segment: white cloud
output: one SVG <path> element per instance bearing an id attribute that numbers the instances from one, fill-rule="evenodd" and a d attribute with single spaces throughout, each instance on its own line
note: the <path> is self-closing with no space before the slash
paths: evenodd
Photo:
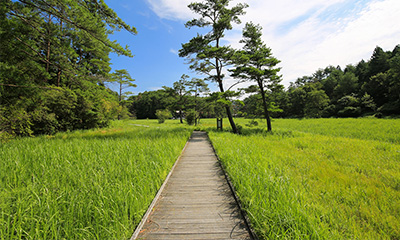
<path id="1" fill-rule="evenodd" d="M 400 21 L 400 0 L 288 0 L 272 1 L 250 0 L 235 0 L 231 3 L 246 2 L 251 6 L 246 9 L 247 14 L 241 17 L 243 23 L 250 21 L 260 24 L 263 28 L 263 37 L 266 44 L 271 47 L 274 55 L 281 60 L 281 64 L 283 77 L 285 85 L 304 75 L 310 75 L 319 68 L 323 68 L 329 65 L 338 65 L 355 64 L 362 59 L 368 59 L 377 45 L 387 50 L 391 50 L 399 43 L 400 35 L 400 29 L 397 25 Z M 186 5 L 194 0 L 147 0 L 156 14 L 162 18 L 173 20 L 188 20 L 193 17 Z M 226 39 L 233 47 L 240 47 L 238 43 L 241 35 L 242 24 L 226 35 Z"/>
<path id="2" fill-rule="evenodd" d="M 172 20 L 186 20 L 191 18 L 194 16 L 188 8 L 187 6 L 193 1 L 191 0 L 147 0 L 152 10 L 161 18 Z"/>
<path id="3" fill-rule="evenodd" d="M 170 50 L 170 54 L 171 53 L 175 55 L 178 55 L 178 50 L 174 49 L 171 48 Z"/>
<path id="4" fill-rule="evenodd" d="M 396 24 L 400 19 L 400 2 L 397 0 L 386 0 L 384 1 L 372 1 L 361 11 L 357 14 L 335 22 L 320 22 L 315 18 L 311 18 L 282 38 L 274 36 L 274 41 L 278 42 L 276 56 L 282 55 L 282 63 L 285 80 L 293 81 L 298 77 L 305 75 L 309 75 L 319 68 L 325 67 L 329 65 L 339 65 L 344 66 L 348 64 L 355 64 L 362 59 L 368 59 L 371 55 L 374 48 L 378 45 L 387 50 L 391 50 L 399 43 L 400 35 L 400 30 Z M 290 49 L 285 50 L 286 46 L 290 46 Z M 291 50 L 295 47 L 295 51 Z"/>
<path id="5" fill-rule="evenodd" d="M 148 90 L 151 91 L 155 91 L 160 90 L 163 88 L 161 87 L 149 87 Z"/>

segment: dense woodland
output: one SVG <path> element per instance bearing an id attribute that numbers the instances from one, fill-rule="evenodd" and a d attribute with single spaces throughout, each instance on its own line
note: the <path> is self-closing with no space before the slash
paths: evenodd
<path id="1" fill-rule="evenodd" d="M 0 2 L 0 133 L 4 135 L 14 135 L 53 134 L 57 132 L 106 126 L 110 120 L 114 119 L 123 114 L 123 108 L 120 102 L 119 94 L 110 90 L 104 86 L 107 81 L 125 81 L 129 75 L 124 71 L 111 74 L 109 53 L 114 52 L 120 55 L 132 56 L 129 49 L 109 40 L 108 35 L 119 30 L 125 30 L 136 35 L 136 29 L 126 24 L 101 0 L 20 0 L 16 1 L 4 0 Z"/>
<path id="2" fill-rule="evenodd" d="M 262 117 L 268 120 L 270 116 L 284 118 L 357 117 L 368 116 L 400 116 L 400 44 L 390 52 L 376 46 L 370 59 L 344 68 L 330 66 L 298 79 L 285 89 L 281 83 L 282 79 L 279 75 L 279 60 L 272 55 L 272 50 L 261 41 L 261 26 L 248 22 L 243 30 L 243 49 L 237 50 L 220 44 L 225 31 L 232 29 L 232 23 L 240 23 L 239 16 L 244 14 L 245 4 L 240 4 L 227 11 L 228 0 L 212 9 L 199 3 L 190 4 L 189 8 L 204 17 L 187 22 L 186 27 L 210 27 L 211 31 L 203 36 L 199 35 L 183 45 L 179 56 L 188 58 L 191 69 L 206 76 L 203 80 L 184 75 L 171 86 L 164 86 L 162 90 L 145 92 L 128 98 L 125 88 L 135 86 L 128 72 L 123 69 L 111 73 L 109 53 L 113 52 L 121 55 L 132 56 L 129 49 L 108 38 L 114 31 L 125 30 L 136 35 L 136 29 L 126 24 L 101 0 L 54 1 L 34 0 L 4 1 L 0 2 L 0 136 L 26 136 L 107 126 L 110 120 L 131 117 L 140 119 L 157 118 L 157 111 L 164 110 L 163 118 L 175 118 L 196 124 L 201 118 L 216 117 Z M 250 87 L 234 92 L 223 87 L 223 68 L 228 70 L 238 83 L 250 82 Z M 106 82 L 117 83 L 120 90 L 116 92 L 106 87 Z M 210 93 L 206 81 L 218 86 L 219 92 Z M 206 16 L 219 16 L 215 20 Z M 232 129 L 237 128 L 231 120 Z M 216 11 L 211 14 L 202 11 Z"/>

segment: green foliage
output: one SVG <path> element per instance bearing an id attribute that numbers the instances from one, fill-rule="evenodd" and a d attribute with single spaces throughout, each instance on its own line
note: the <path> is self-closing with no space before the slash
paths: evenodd
<path id="1" fill-rule="evenodd" d="M 193 90 L 188 88 L 191 86 L 191 81 L 188 80 L 189 76 L 185 74 L 181 75 L 181 79 L 173 83 L 173 88 L 171 89 L 164 87 L 166 90 L 170 92 L 170 97 L 172 98 L 172 102 L 171 107 L 178 112 L 179 118 L 181 123 L 183 123 L 183 120 L 184 110 L 190 108 L 193 103 L 190 101 Z"/>
<path id="2" fill-rule="evenodd" d="M 132 103 L 128 108 L 130 113 L 134 115 L 139 119 L 156 119 L 156 110 L 160 109 L 164 109 L 168 108 L 171 104 L 171 100 L 169 97 L 169 93 L 164 89 L 154 91 L 148 91 L 141 93 L 136 96 L 131 97 L 130 100 Z"/>
<path id="3" fill-rule="evenodd" d="M 194 110 L 192 109 L 186 112 L 186 119 L 185 119 L 188 124 L 190 125 L 194 125 L 196 121 L 197 117 L 198 119 L 198 113 Z"/>
<path id="4" fill-rule="evenodd" d="M 224 67 L 228 64 L 232 56 L 232 51 L 230 47 L 222 45 L 222 41 L 226 31 L 232 29 L 232 23 L 240 23 L 239 15 L 240 16 L 244 14 L 244 9 L 249 6 L 246 4 L 238 4 L 229 9 L 228 7 L 231 0 L 208 0 L 201 2 L 193 2 L 187 6 L 200 17 L 187 22 L 185 26 L 188 28 L 195 27 L 202 27 L 200 28 L 210 27 L 211 29 L 208 34 L 202 35 L 198 34 L 197 36 L 191 39 L 188 43 L 182 44 L 182 48 L 179 52 L 179 57 L 188 57 L 190 64 L 190 68 L 198 72 L 207 76 L 206 80 L 208 80 L 216 82 L 221 93 L 225 93 L 224 84 L 224 75 L 222 71 Z M 235 125 L 230 107 L 226 106 L 225 109 L 231 125 L 233 132 L 238 133 Z"/>
<path id="5" fill-rule="evenodd" d="M 37 0 L 27 1 L 11 1 L 0 2 L 0 105 L 8 110 L 6 117 L 2 117 L 0 131 L 23 136 L 33 134 L 53 134 L 59 131 L 93 128 L 107 125 L 108 121 L 115 117 L 115 112 L 121 112 L 120 107 L 116 104 L 117 100 L 109 90 L 103 87 L 104 79 L 109 76 L 110 66 L 109 52 L 113 52 L 121 55 L 132 56 L 129 49 L 121 47 L 117 42 L 108 39 L 108 35 L 123 28 L 136 35 L 136 29 L 127 25 L 101 0 L 77 0 L 41 1 Z"/>
<path id="6" fill-rule="evenodd" d="M 156 115 L 159 123 L 164 123 L 166 119 L 168 119 L 172 117 L 172 115 L 170 111 L 167 109 L 163 109 L 165 110 L 156 110 Z"/>
<path id="7" fill-rule="evenodd" d="M 54 136 L 40 136 L 33 138 L 19 138 L 0 145 L 0 239 L 129 239 L 184 146 L 190 135 L 190 129 L 174 124 L 159 125 L 154 121 L 113 121 L 113 127 L 94 131 L 89 130 L 58 134 Z"/>
<path id="8" fill-rule="evenodd" d="M 85 129 L 103 127 L 107 126 L 110 120 L 115 119 L 122 109 L 118 104 L 117 99 L 113 96 L 111 92 L 106 90 L 102 87 L 88 82 L 84 88 L 77 88 L 73 90 L 66 88 L 54 88 L 37 92 L 35 96 L 24 98 L 24 101 L 18 101 L 9 107 L 5 108 L 4 107 L 0 129 L 14 135 L 24 136 L 34 134 L 34 135 L 43 134 L 52 135 L 59 131 L 70 131 L 78 129 Z M 11 106 L 19 106 L 17 108 Z"/>
<path id="9" fill-rule="evenodd" d="M 397 239 L 400 235 L 399 207 L 400 201 L 398 164 L 400 147 L 399 143 L 399 122 L 395 120 L 380 120 L 369 118 L 367 119 L 318 119 L 300 120 L 278 119 L 274 122 L 275 130 L 273 134 L 261 130 L 265 125 L 264 123 L 257 129 L 243 129 L 243 134 L 239 136 L 226 132 L 209 131 L 209 135 L 220 158 L 250 219 L 251 225 L 261 239 Z"/>
<path id="10" fill-rule="evenodd" d="M 286 92 L 282 91 L 275 97 L 277 105 L 284 111 L 278 116 L 283 117 L 356 117 L 371 115 L 382 116 L 396 116 L 400 115 L 400 85 L 398 80 L 400 75 L 400 57 L 399 46 L 396 46 L 394 50 L 385 52 L 382 48 L 376 47 L 369 61 L 362 60 L 355 66 L 349 65 L 343 70 L 339 67 L 328 66 L 324 69 L 319 69 L 311 76 L 306 76 L 299 78 L 293 83 L 290 86 Z"/>
<path id="11" fill-rule="evenodd" d="M 126 69 L 121 69 L 123 70 L 115 70 L 115 72 L 111 74 L 111 80 L 109 80 L 109 82 L 118 84 L 119 94 L 119 102 L 120 102 L 125 99 L 126 95 L 130 93 L 130 92 L 123 91 L 125 90 L 123 89 L 135 87 L 137 86 L 132 82 L 135 81 L 130 75 Z"/>
<path id="12" fill-rule="evenodd" d="M 13 108 L 6 108 L 4 107 L 0 108 L 0 127 L 1 131 L 6 133 L 6 137 L 11 135 L 27 136 L 31 136 L 33 132 L 31 129 L 32 124 L 31 119 L 28 113 L 23 108 L 18 106 L 14 106 Z"/>
<path id="13" fill-rule="evenodd" d="M 306 102 L 304 110 L 305 117 L 318 118 L 322 116 L 322 114 L 323 110 L 327 107 L 329 103 L 329 99 L 328 97 L 323 90 L 318 90 L 314 89 L 309 92 L 307 92 Z"/>
<path id="14" fill-rule="evenodd" d="M 248 124 L 246 124 L 246 126 L 251 127 L 255 127 L 259 125 L 258 121 L 254 120 L 256 119 L 251 119 L 253 120 L 250 120 Z"/>

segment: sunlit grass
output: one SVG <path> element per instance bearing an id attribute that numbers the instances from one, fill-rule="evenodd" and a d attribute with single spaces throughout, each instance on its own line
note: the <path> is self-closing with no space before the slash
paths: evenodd
<path id="1" fill-rule="evenodd" d="M 248 126 L 250 119 L 235 119 L 243 127 L 241 136 L 230 133 L 229 122 L 224 119 L 224 132 L 216 132 L 216 119 L 203 119 L 198 129 L 207 130 L 216 149 L 234 184 L 238 194 L 251 220 L 251 225 L 263 239 L 400 239 L 400 170 L 399 120 L 363 119 L 312 119 L 296 120 L 277 119 L 273 121 L 274 133 L 265 133 L 265 121 L 258 119 L 259 125 L 255 127 Z M 171 120 L 164 125 L 152 120 L 116 121 L 110 128 L 88 131 L 79 131 L 35 138 L 21 138 L 0 145 L 0 239 L 125 239 L 130 237 L 169 170 L 181 152 L 192 128 Z"/>
<path id="2" fill-rule="evenodd" d="M 182 150 L 190 134 L 190 129 L 171 121 L 167 124 L 160 125 L 153 121 L 116 121 L 111 128 L 89 131 L 79 131 L 51 136 L 43 136 L 35 138 L 22 138 L 0 145 L 0 239 L 125 239 L 130 237 L 167 174 Z"/>
<path id="3" fill-rule="evenodd" d="M 400 119 L 387 119 L 365 118 L 355 119 L 350 118 L 346 119 L 300 119 L 302 120 L 294 119 L 277 119 L 273 122 L 275 129 L 281 129 L 319 134 L 330 136 L 346 137 L 351 138 L 355 138 L 367 140 L 376 140 L 400 144 Z"/>
<path id="4" fill-rule="evenodd" d="M 261 238 L 266 239 L 400 239 L 400 145 L 394 139 L 399 130 L 379 134 L 379 129 L 365 130 L 368 136 L 360 135 L 361 127 L 371 126 L 370 119 L 350 120 L 344 120 L 340 124 L 340 119 L 328 120 L 279 120 L 274 121 L 275 130 L 273 134 L 264 132 L 262 125 L 256 128 L 245 127 L 242 135 L 235 135 L 228 132 L 216 132 L 212 126 L 208 127 L 210 137 L 234 184 L 240 199 L 249 215 L 253 226 Z M 377 120 L 374 124 L 379 125 L 385 131 L 399 125 L 395 120 Z M 340 133 L 328 129 L 341 124 L 347 130 Z M 298 131 L 292 123 L 297 121 L 304 121 L 307 127 L 302 128 L 301 124 L 297 124 Z M 244 125 L 248 120 L 241 118 L 238 122 Z M 393 126 L 386 126 L 389 122 Z M 316 124 L 316 129 L 311 128 Z"/>

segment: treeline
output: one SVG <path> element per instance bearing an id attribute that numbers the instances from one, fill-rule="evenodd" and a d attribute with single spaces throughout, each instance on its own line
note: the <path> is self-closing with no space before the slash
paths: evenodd
<path id="1" fill-rule="evenodd" d="M 157 113 L 161 111 L 168 114 L 162 114 L 171 118 L 179 119 L 182 124 L 185 121 L 190 124 L 196 124 L 201 118 L 220 117 L 224 117 L 224 104 L 221 100 L 219 93 L 210 93 L 208 86 L 203 79 L 194 78 L 190 79 L 188 75 L 183 74 L 180 80 L 174 82 L 172 87 L 165 86 L 161 89 L 156 91 L 148 91 L 140 93 L 136 96 L 132 96 L 126 101 L 128 109 L 131 115 L 139 119 L 153 119 L 160 118 Z"/>
<path id="2" fill-rule="evenodd" d="M 194 93 L 187 95 L 180 103 L 178 95 L 165 88 L 156 91 L 147 91 L 134 96 L 130 97 L 127 102 L 128 109 L 131 115 L 138 119 L 156 119 L 157 110 L 163 110 L 167 109 L 170 113 L 171 118 L 180 119 L 186 119 L 188 113 L 192 114 L 195 110 L 197 120 L 202 118 L 221 117 L 225 117 L 223 106 L 216 98 L 214 95 L 206 97 L 204 96 L 195 96 Z"/>
<path id="3" fill-rule="evenodd" d="M 106 126 L 110 119 L 116 118 L 123 110 L 118 97 L 118 93 L 111 91 L 104 86 L 104 82 L 112 80 L 109 53 L 113 52 L 121 55 L 132 56 L 128 48 L 121 47 L 118 43 L 109 40 L 108 35 L 121 28 L 136 35 L 136 29 L 126 24 L 101 0 L 77 0 L 73 1 L 63 0 L 1 0 L 0 5 L 0 135 L 13 135 L 52 134 L 61 131 L 92 128 Z"/>
<path id="4" fill-rule="evenodd" d="M 269 107 L 274 117 L 293 118 L 301 118 L 306 117 L 310 118 L 329 117 L 351 117 L 374 116 L 378 117 L 389 116 L 400 116 L 400 45 L 397 45 L 393 51 L 384 51 L 381 47 L 376 47 L 369 61 L 361 61 L 355 65 L 348 65 L 344 68 L 329 66 L 324 69 L 320 69 L 310 76 L 306 76 L 299 78 L 285 90 L 282 87 L 268 92 Z M 247 97 L 244 101 L 244 106 L 239 108 L 238 113 L 243 116 L 257 117 L 262 116 L 261 96 L 258 94 Z"/>
<path id="5" fill-rule="evenodd" d="M 351 117 L 374 116 L 379 117 L 400 115 L 400 44 L 391 51 L 384 51 L 381 47 L 376 47 L 369 61 L 361 61 L 355 65 L 348 65 L 344 68 L 329 66 L 324 69 L 320 69 L 310 76 L 306 76 L 299 78 L 286 89 L 280 83 L 275 83 L 266 92 L 268 104 L 268 109 L 272 116 L 278 118 L 292 118 Z M 240 93 L 229 93 L 226 98 L 231 99 L 245 93 L 251 94 L 242 101 L 236 101 L 224 102 L 219 93 L 210 94 L 204 89 L 201 96 L 192 89 L 184 89 L 191 84 L 181 82 L 179 86 L 177 81 L 172 88 L 166 87 L 160 90 L 141 93 L 130 98 L 127 105 L 130 113 L 140 119 L 155 119 L 157 110 L 168 109 L 172 117 L 179 118 L 181 112 L 184 116 L 196 109 L 197 118 L 217 117 L 226 116 L 224 108 L 228 103 L 236 117 L 264 118 L 264 111 L 262 97 L 258 87 L 252 86 L 242 89 Z M 207 86 L 203 81 L 203 85 Z"/>

